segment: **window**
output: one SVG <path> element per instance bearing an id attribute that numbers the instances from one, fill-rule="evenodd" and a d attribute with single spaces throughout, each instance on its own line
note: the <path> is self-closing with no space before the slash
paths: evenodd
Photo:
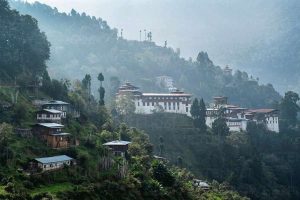
<path id="1" fill-rule="evenodd" d="M 154 102 L 152 102 L 152 106 L 154 106 Z"/>
<path id="2" fill-rule="evenodd" d="M 138 106 L 140 106 L 140 103 L 138 101 Z"/>
<path id="3" fill-rule="evenodd" d="M 147 106 L 149 106 L 149 102 L 147 102 Z"/>
<path id="4" fill-rule="evenodd" d="M 143 106 L 145 106 L 145 102 L 143 102 Z"/>
<path id="5" fill-rule="evenodd" d="M 187 106 L 186 108 L 186 112 L 189 112 L 189 108 Z"/>

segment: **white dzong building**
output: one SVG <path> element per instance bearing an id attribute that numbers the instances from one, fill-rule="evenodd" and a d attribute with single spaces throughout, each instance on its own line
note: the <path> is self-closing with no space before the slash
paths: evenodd
<path id="1" fill-rule="evenodd" d="M 238 106 L 227 104 L 228 97 L 214 97 L 214 101 L 212 105 L 208 108 L 206 112 L 206 126 L 211 127 L 218 114 L 221 108 L 223 109 L 226 120 L 227 125 L 231 131 L 246 131 L 248 123 L 251 121 L 264 124 L 267 129 L 274 132 L 279 132 L 279 119 L 278 110 L 274 109 L 254 109 L 242 108 Z"/>
<path id="2" fill-rule="evenodd" d="M 178 90 L 170 93 L 144 93 L 140 92 L 138 87 L 135 86 L 128 82 L 120 87 L 117 96 L 127 95 L 131 95 L 135 105 L 135 113 L 140 114 L 151 114 L 157 111 L 162 112 L 176 113 L 189 115 L 190 117 L 191 99 L 192 95 L 183 92 Z"/>

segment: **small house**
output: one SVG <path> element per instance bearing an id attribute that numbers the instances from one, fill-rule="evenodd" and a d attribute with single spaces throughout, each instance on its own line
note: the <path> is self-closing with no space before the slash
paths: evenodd
<path id="1" fill-rule="evenodd" d="M 47 145 L 51 147 L 52 148 L 68 148 L 70 145 L 70 135 L 71 134 L 62 132 L 63 125 L 55 123 L 38 123 L 33 126 L 33 133 L 40 138 L 45 141 L 46 141 Z"/>
<path id="2" fill-rule="evenodd" d="M 38 137 L 42 138 L 46 140 L 47 136 L 48 135 L 53 134 L 57 134 L 62 132 L 62 127 L 63 129 L 64 125 L 56 123 L 38 123 L 34 125 L 33 126 L 33 134 L 38 136 Z"/>
<path id="3" fill-rule="evenodd" d="M 63 102 L 64 101 L 50 100 L 52 101 L 48 101 L 48 102 L 43 104 L 42 107 L 44 109 L 51 109 L 58 110 L 62 112 L 61 116 L 62 118 L 66 118 L 67 113 L 69 110 L 69 103 Z"/>
<path id="4" fill-rule="evenodd" d="M 33 163 L 34 163 L 35 168 L 39 169 L 43 171 L 47 171 L 60 169 L 64 167 L 65 166 L 71 166 L 76 164 L 76 163 L 75 159 L 65 155 L 58 155 L 60 156 L 47 157 L 39 158 L 35 158 Z"/>
<path id="5" fill-rule="evenodd" d="M 125 141 L 115 140 L 117 141 L 113 141 L 105 143 L 102 145 L 106 146 L 111 149 L 115 156 L 125 156 L 126 151 L 127 152 L 129 145 L 132 142 Z"/>
<path id="6" fill-rule="evenodd" d="M 193 179 L 193 185 L 196 187 L 198 187 L 204 190 L 209 190 L 210 188 L 209 184 L 204 181 L 197 179 Z"/>
<path id="7" fill-rule="evenodd" d="M 62 111 L 57 110 L 53 109 L 44 109 L 37 112 L 37 121 L 41 123 L 48 122 L 60 123 L 61 121 L 62 115 Z"/>

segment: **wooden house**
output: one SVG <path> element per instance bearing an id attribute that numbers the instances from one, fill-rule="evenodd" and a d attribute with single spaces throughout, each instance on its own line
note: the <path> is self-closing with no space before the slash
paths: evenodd
<path id="1" fill-rule="evenodd" d="M 66 118 L 67 113 L 69 110 L 69 103 L 63 102 L 64 101 L 50 100 L 52 101 L 48 101 L 48 102 L 43 104 L 42 107 L 44 109 L 51 109 L 58 110 L 62 112 L 61 116 L 62 118 Z"/>
<path id="2" fill-rule="evenodd" d="M 37 121 L 40 123 L 50 122 L 59 123 L 61 122 L 62 115 L 62 111 L 57 110 L 53 109 L 44 109 L 37 112 Z"/>
<path id="3" fill-rule="evenodd" d="M 50 146 L 52 148 L 68 148 L 70 145 L 70 134 L 68 133 L 63 133 L 62 131 L 63 125 L 55 123 L 38 123 L 33 126 L 33 134 L 45 141 L 49 147 Z"/>
<path id="4" fill-rule="evenodd" d="M 113 141 L 105 143 L 102 145 L 106 146 L 111 149 L 115 156 L 125 156 L 126 151 L 127 152 L 129 145 L 132 142 L 125 141 L 115 140 L 117 141 Z"/>

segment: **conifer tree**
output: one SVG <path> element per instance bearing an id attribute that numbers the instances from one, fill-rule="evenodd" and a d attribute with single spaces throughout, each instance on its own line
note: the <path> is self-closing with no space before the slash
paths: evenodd
<path id="1" fill-rule="evenodd" d="M 100 98 L 99 103 L 102 107 L 105 103 L 104 100 L 105 93 L 105 90 L 102 85 L 103 80 L 104 82 L 104 77 L 102 73 L 99 73 L 98 78 L 98 79 L 100 82 L 100 87 L 98 91 L 99 91 Z"/>

